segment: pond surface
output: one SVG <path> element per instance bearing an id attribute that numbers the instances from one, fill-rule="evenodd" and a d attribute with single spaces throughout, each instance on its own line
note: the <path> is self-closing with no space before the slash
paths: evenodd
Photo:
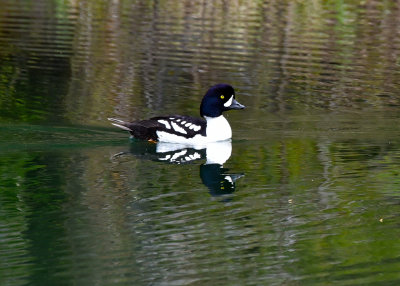
<path id="1" fill-rule="evenodd" d="M 395 1 L 169 1 L 0 0 L 0 213 L 0 285 L 400 285 L 400 3 Z M 110 126 L 107 117 L 135 120 L 163 114 L 198 115 L 199 102 L 209 86 L 225 81 L 235 86 L 238 100 L 249 108 L 226 114 L 233 130 L 233 142 L 211 144 L 202 149 L 129 140 L 126 133 Z"/>

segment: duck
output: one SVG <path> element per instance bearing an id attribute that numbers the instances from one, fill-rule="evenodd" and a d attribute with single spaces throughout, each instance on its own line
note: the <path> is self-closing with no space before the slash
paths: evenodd
<path id="1" fill-rule="evenodd" d="M 230 140 L 232 136 L 232 130 L 228 121 L 223 115 L 223 112 L 230 110 L 240 110 L 246 107 L 238 102 L 235 97 L 235 90 L 230 84 L 215 84 L 207 90 L 200 104 L 200 118 L 184 115 L 177 115 L 157 116 L 149 119 L 129 122 L 114 118 L 108 118 L 112 125 L 122 129 L 128 131 L 133 138 L 141 140 L 146 140 L 150 142 L 163 142 L 185 144 L 202 144 L 227 140 Z"/>

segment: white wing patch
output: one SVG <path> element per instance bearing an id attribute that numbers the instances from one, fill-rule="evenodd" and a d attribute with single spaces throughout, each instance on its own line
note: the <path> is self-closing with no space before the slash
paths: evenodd
<path id="1" fill-rule="evenodd" d="M 184 118 L 186 117 L 178 118 L 173 116 L 169 116 L 171 117 L 161 118 L 156 121 L 163 124 L 167 130 L 163 131 L 161 130 L 157 131 L 158 140 L 161 142 L 182 142 L 197 141 L 199 140 L 203 142 L 206 138 L 201 134 L 198 133 L 202 130 L 202 126 L 199 123 L 195 121 L 196 123 L 192 122 L 193 118 Z M 190 135 L 189 138 L 185 136 Z"/>
<path id="2" fill-rule="evenodd" d="M 171 124 L 174 130 L 181 133 L 186 134 L 187 134 L 186 130 L 185 130 L 177 124 L 175 122 L 171 122 Z M 178 118 L 177 122 L 179 120 Z"/>
<path id="3" fill-rule="evenodd" d="M 229 100 L 225 103 L 224 104 L 225 107 L 229 107 L 232 103 L 233 99 L 233 95 L 232 95 Z"/>
<path id="4" fill-rule="evenodd" d="M 197 132 L 198 131 L 202 128 L 201 127 L 197 125 L 193 124 L 188 128 L 191 129 Z"/>
<path id="5" fill-rule="evenodd" d="M 158 122 L 166 126 L 167 129 L 171 129 L 171 127 L 168 121 L 164 120 L 158 120 Z"/>
<path id="6" fill-rule="evenodd" d="M 193 137 L 189 138 L 186 138 L 180 135 L 172 134 L 166 131 L 157 131 L 158 140 L 161 142 L 179 143 L 186 144 L 195 144 L 193 145 L 203 144 L 207 142 L 207 138 L 206 137 L 201 135 L 202 134 L 197 134 Z"/>
<path id="7" fill-rule="evenodd" d="M 200 130 L 201 128 L 201 126 L 195 124 L 185 120 L 182 120 L 179 124 L 183 125 L 181 126 L 187 128 L 191 130 L 194 130 L 196 132 Z M 179 121 L 177 120 L 176 120 L 177 122 Z"/>

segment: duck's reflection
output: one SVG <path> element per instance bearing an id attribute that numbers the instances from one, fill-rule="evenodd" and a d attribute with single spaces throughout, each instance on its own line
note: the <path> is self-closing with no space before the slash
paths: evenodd
<path id="1" fill-rule="evenodd" d="M 136 141 L 131 144 L 130 153 L 140 158 L 145 159 L 173 164 L 185 164 L 201 160 L 207 160 L 204 164 L 200 165 L 200 177 L 203 183 L 209 190 L 211 195 L 216 196 L 233 193 L 235 190 L 235 181 L 245 174 L 234 173 L 230 173 L 228 169 L 222 166 L 230 158 L 232 151 L 232 145 L 230 141 L 215 142 L 197 146 L 168 143 L 156 143 L 140 142 Z M 112 156 L 115 158 L 122 155 L 127 154 L 127 152 L 123 152 Z"/>
<path id="2" fill-rule="evenodd" d="M 235 190 L 235 184 L 236 180 L 245 175 L 243 174 L 238 174 L 228 173 L 229 169 L 225 168 L 221 165 L 217 164 L 202 164 L 200 167 L 200 176 L 203 183 L 209 190 L 211 195 L 214 196 L 224 195 L 233 193 Z"/>

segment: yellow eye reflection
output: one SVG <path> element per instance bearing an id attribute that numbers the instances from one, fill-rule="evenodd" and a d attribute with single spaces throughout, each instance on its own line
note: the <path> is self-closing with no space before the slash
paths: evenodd
<path id="1" fill-rule="evenodd" d="M 224 95 L 221 95 L 220 98 L 223 99 L 224 99 Z"/>

